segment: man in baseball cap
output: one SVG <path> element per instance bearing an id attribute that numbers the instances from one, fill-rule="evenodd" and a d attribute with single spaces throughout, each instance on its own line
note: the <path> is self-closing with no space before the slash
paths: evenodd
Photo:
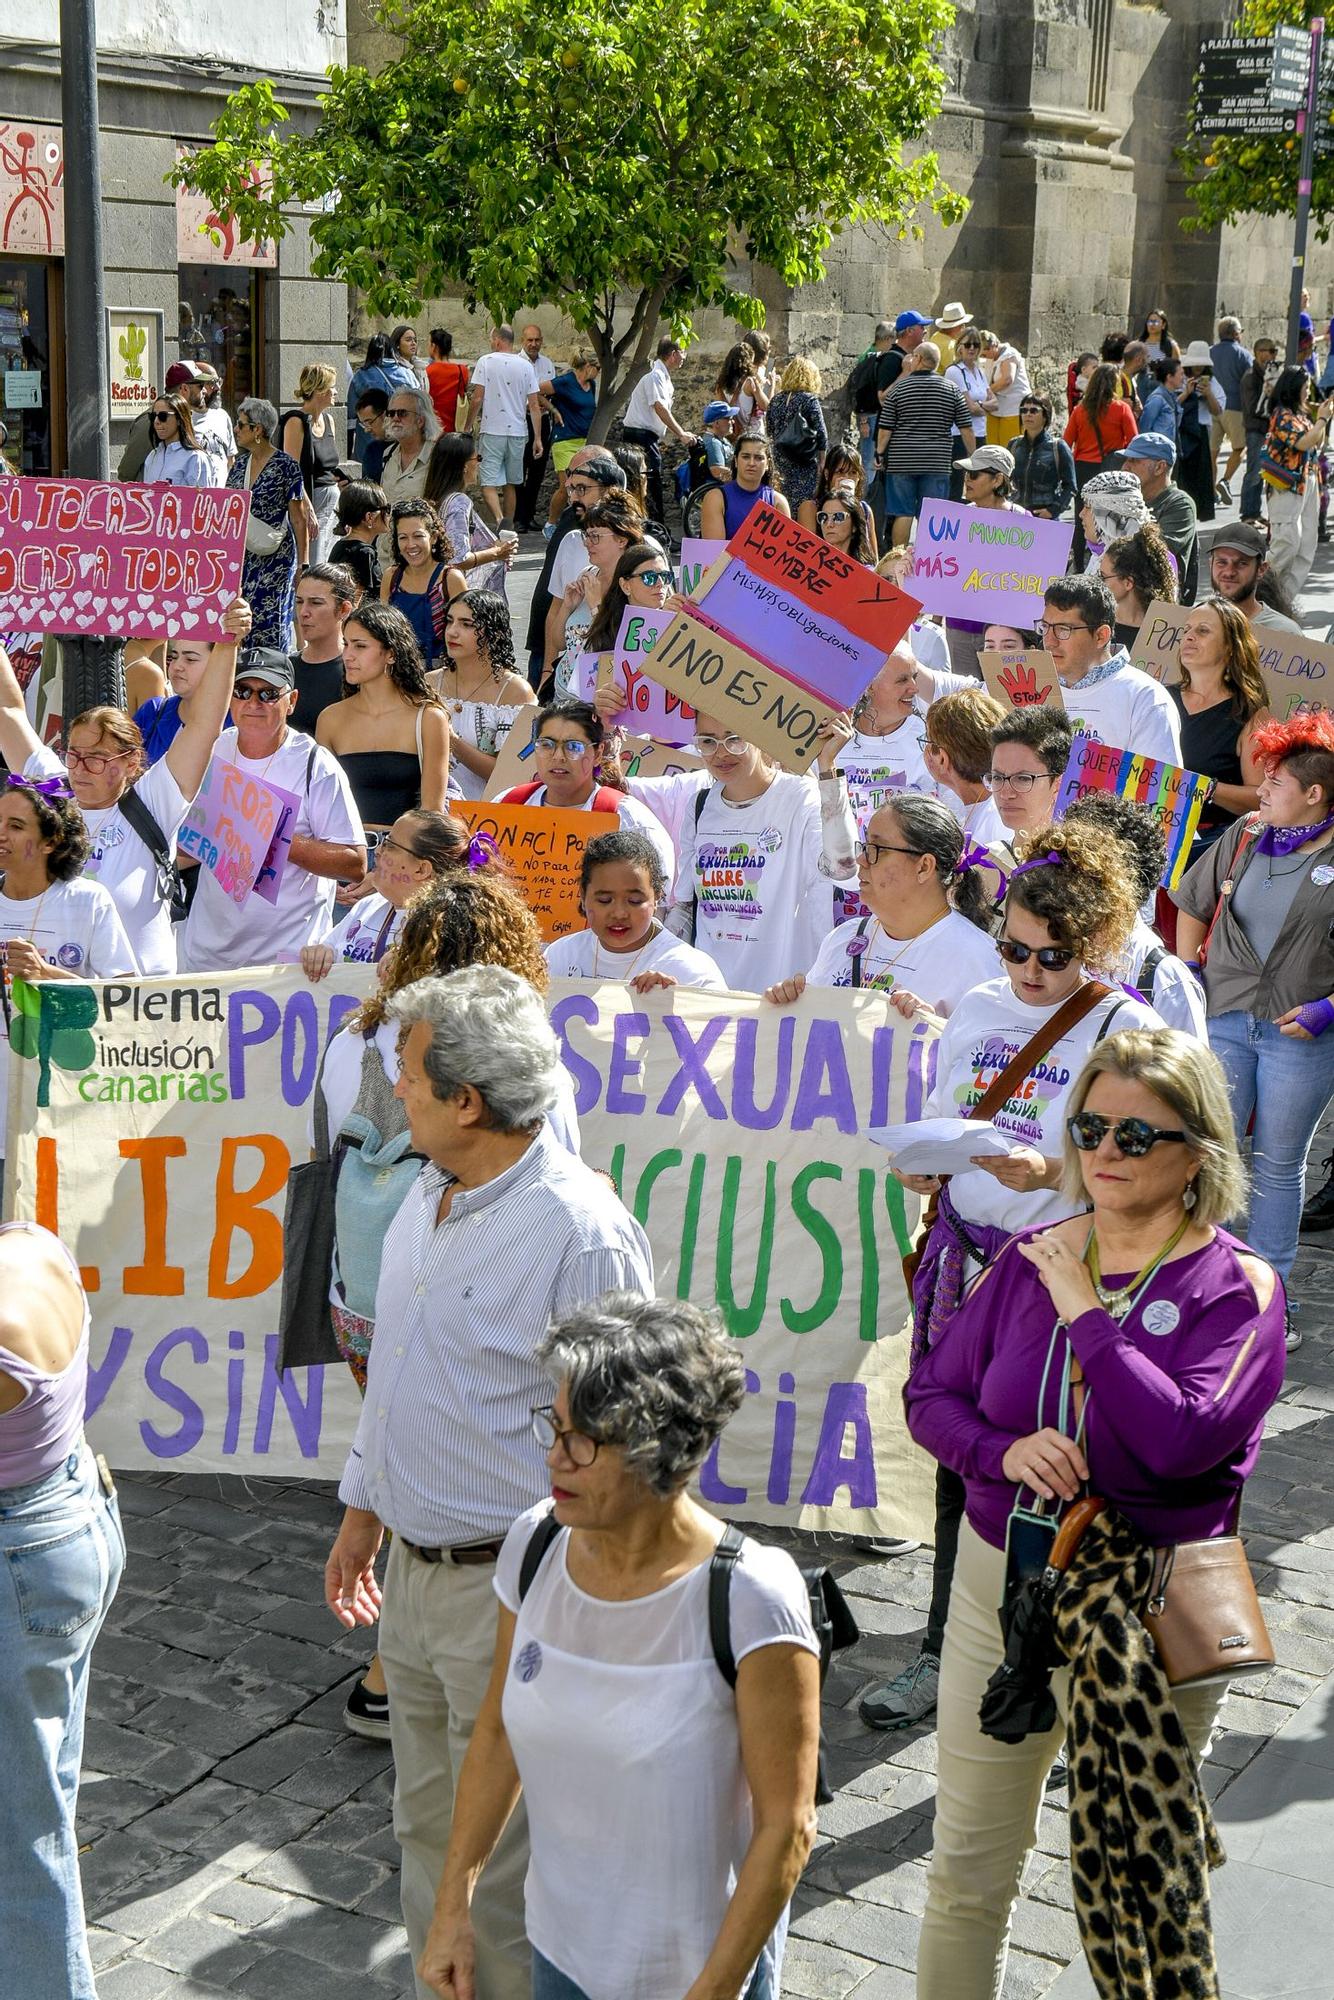
<path id="1" fill-rule="evenodd" d="M 229 419 L 220 411 L 221 424 L 210 422 L 207 404 L 210 387 L 210 374 L 200 365 L 186 358 L 172 364 L 166 372 L 165 387 L 168 392 L 178 391 L 182 393 L 189 407 L 196 440 L 208 453 L 215 487 L 225 485 L 231 462 L 235 455 L 235 443 Z M 227 445 L 229 436 L 231 440 L 230 453 Z"/>
<path id="2" fill-rule="evenodd" d="M 192 361 L 182 359 L 170 365 L 166 373 L 164 388 L 168 391 L 184 389 L 192 408 L 202 407 L 202 390 L 194 397 L 190 391 L 203 382 L 204 378 L 199 368 Z"/>
<path id="3" fill-rule="evenodd" d="M 1210 581 L 1214 593 L 1235 605 L 1251 625 L 1301 635 L 1302 627 L 1274 602 L 1260 603 L 1258 592 L 1263 579 L 1269 577 L 1265 597 L 1283 599 L 1276 579 L 1269 576 L 1268 545 L 1263 532 L 1250 523 L 1241 522 L 1216 532 L 1209 550 Z"/>
<path id="4" fill-rule="evenodd" d="M 251 646 L 242 649 L 238 654 L 234 678 L 236 689 L 240 693 L 242 681 L 253 681 L 263 686 L 283 691 L 291 690 L 296 686 L 295 668 L 289 656 L 272 648 L 261 646 Z"/>
<path id="5" fill-rule="evenodd" d="M 1162 432 L 1142 432 L 1132 438 L 1125 451 L 1124 469 L 1139 479 L 1146 504 L 1157 522 L 1165 543 L 1178 561 L 1180 596 L 1181 603 L 1194 604 L 1198 586 L 1197 514 L 1193 500 L 1179 487 L 1171 484 L 1171 472 L 1178 455 L 1174 441 Z"/>
<path id="6" fill-rule="evenodd" d="M 904 334 L 916 330 L 915 346 L 924 336 L 925 330 L 934 323 L 928 318 L 910 309 L 900 313 L 896 319 L 894 329 L 896 337 L 901 341 Z"/>

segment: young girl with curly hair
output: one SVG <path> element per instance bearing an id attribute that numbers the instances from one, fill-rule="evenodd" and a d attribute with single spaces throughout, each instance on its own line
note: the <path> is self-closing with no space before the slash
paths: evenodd
<path id="1" fill-rule="evenodd" d="M 401 814 L 420 804 L 435 812 L 443 809 L 447 791 L 449 760 L 449 722 L 443 706 L 427 679 L 413 629 L 402 613 L 386 605 L 364 602 L 349 614 L 344 626 L 343 673 L 351 693 L 322 710 L 315 732 L 317 742 L 331 751 L 342 764 L 367 833 L 387 831 Z"/>

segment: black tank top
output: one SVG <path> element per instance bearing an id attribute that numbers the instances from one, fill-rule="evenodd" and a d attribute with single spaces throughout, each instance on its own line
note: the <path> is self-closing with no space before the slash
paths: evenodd
<path id="1" fill-rule="evenodd" d="M 1187 769 L 1211 777 L 1218 783 L 1240 786 L 1244 781 L 1237 746 L 1241 728 L 1229 699 L 1192 714 L 1185 706 L 1180 687 L 1173 687 L 1168 690 L 1177 709 L 1180 723 L 1182 765 Z M 1200 828 L 1218 828 L 1231 823 L 1238 815 L 1219 806 L 1212 799 L 1202 810 Z"/>
<path id="2" fill-rule="evenodd" d="M 367 752 L 344 752 L 339 757 L 363 822 L 367 826 L 389 827 L 403 813 L 419 805 L 421 786 L 420 761 L 415 753 L 376 750 Z"/>

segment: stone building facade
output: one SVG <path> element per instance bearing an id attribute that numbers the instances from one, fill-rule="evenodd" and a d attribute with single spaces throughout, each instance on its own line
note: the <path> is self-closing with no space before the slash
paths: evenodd
<path id="1" fill-rule="evenodd" d="M 967 217 L 950 230 L 928 222 L 922 240 L 899 241 L 869 227 L 842 233 L 831 248 L 826 281 L 790 291 L 768 271 L 737 271 L 764 300 L 775 353 L 808 353 L 835 386 L 868 343 L 876 320 L 910 305 L 928 314 L 953 299 L 1027 353 L 1036 378 L 1063 395 L 1066 362 L 1117 326 L 1139 326 L 1149 305 L 1164 307 L 1179 338 L 1212 337 L 1218 312 L 1238 312 L 1249 330 L 1283 333 L 1291 246 L 1290 224 L 1253 218 L 1237 228 L 1188 235 L 1179 226 L 1191 212 L 1185 177 L 1177 162 L 1199 40 L 1226 31 L 1232 12 L 1227 0 L 975 0 L 960 6 L 939 54 L 950 82 L 944 107 L 929 136 L 948 181 L 971 199 Z M 677 394 L 689 410 L 711 380 L 717 358 L 737 333 L 715 316 L 704 315 Z M 486 347 L 486 322 L 454 298 L 437 302 L 419 317 L 419 329 L 442 323 L 454 331 L 459 359 Z M 377 61 L 385 50 L 352 0 L 348 39 L 352 60 Z M 537 307 L 550 352 L 559 357 L 572 336 L 557 314 Z M 1318 252 L 1310 280 L 1317 315 L 1334 305 L 1334 293 Z M 369 325 L 354 313 L 354 334 Z"/>
<path id="2" fill-rule="evenodd" d="M 345 58 L 342 0 L 308 0 L 277 10 L 266 0 L 100 0 L 98 64 L 107 302 L 110 324 L 113 464 L 133 414 L 161 387 L 164 368 L 181 356 L 210 358 L 223 375 L 229 407 L 245 393 L 262 393 L 281 406 L 290 401 L 302 362 L 328 359 L 343 373 L 347 333 L 347 288 L 310 277 L 308 220 L 298 215 L 279 246 L 248 245 L 208 216 L 207 205 L 164 184 L 180 148 L 205 141 L 228 93 L 258 76 L 269 76 L 297 120 L 311 116 L 328 66 Z M 0 83 L 0 418 L 8 432 L 4 453 L 15 470 L 29 473 L 64 469 L 63 183 L 58 0 L 26 0 L 20 37 L 7 37 Z"/>

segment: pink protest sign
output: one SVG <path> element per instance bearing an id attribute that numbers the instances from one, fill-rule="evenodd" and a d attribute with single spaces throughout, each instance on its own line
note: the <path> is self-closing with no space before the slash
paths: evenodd
<path id="1" fill-rule="evenodd" d="M 705 538 L 682 538 L 678 567 L 678 590 L 688 596 L 696 589 L 703 574 L 727 547 L 725 541 Z"/>
<path id="2" fill-rule="evenodd" d="M 232 901 L 242 905 L 253 889 L 266 900 L 275 902 L 300 802 L 297 796 L 261 778 L 254 777 L 215 752 L 178 839 L 179 849 L 209 870 Z M 263 887 L 256 887 L 264 870 L 268 872 Z"/>
<path id="3" fill-rule="evenodd" d="M 0 479 L 0 629 L 117 637 L 226 639 L 222 614 L 240 591 L 250 497 L 244 491 L 43 478 Z"/>
<path id="4" fill-rule="evenodd" d="M 1073 534 L 1073 524 L 1041 519 L 1020 511 L 1009 512 L 932 499 L 923 503 L 918 522 L 911 587 L 928 611 L 979 623 L 1007 623 L 1022 628 L 1032 628 L 1041 615 L 1044 589 L 1066 572 Z"/>
<path id="5" fill-rule="evenodd" d="M 648 676 L 643 665 L 660 634 L 673 622 L 673 612 L 631 607 L 625 610 L 614 649 L 600 654 L 582 653 L 576 657 L 574 683 L 581 699 L 591 701 L 598 687 L 616 685 L 622 696 L 622 705 L 615 718 L 617 725 L 671 746 L 690 744 L 695 733 L 696 711 L 679 697 Z"/>

